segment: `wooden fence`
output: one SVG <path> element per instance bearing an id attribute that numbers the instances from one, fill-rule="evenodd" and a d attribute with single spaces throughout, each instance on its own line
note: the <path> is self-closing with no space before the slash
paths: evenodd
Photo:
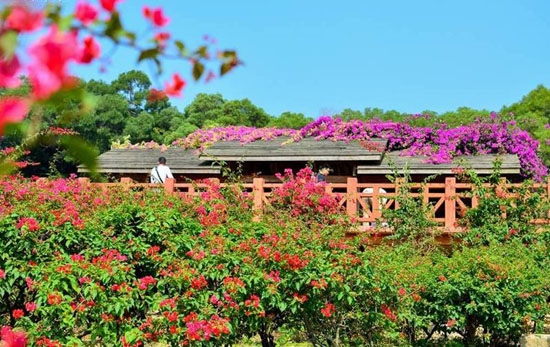
<path id="1" fill-rule="evenodd" d="M 337 197 L 340 204 L 349 216 L 359 222 L 359 231 L 373 229 L 379 223 L 385 224 L 382 216 L 384 210 L 400 208 L 397 198 L 400 182 L 392 183 L 359 183 L 357 178 L 349 177 L 346 183 L 330 183 L 325 186 L 326 191 L 330 194 Z M 431 206 L 431 218 L 437 222 L 440 230 L 447 234 L 461 232 L 458 221 L 462 218 L 467 210 L 478 206 L 478 199 L 474 192 L 475 186 L 470 183 L 460 183 L 453 177 L 447 177 L 444 183 L 428 183 L 423 185 L 419 183 L 408 183 L 408 195 L 415 197 L 421 197 L 423 201 Z M 92 185 L 107 189 L 114 187 L 126 189 L 140 189 L 157 188 L 161 185 L 166 193 L 182 196 L 197 196 L 211 185 L 204 183 L 178 183 L 173 179 L 167 179 L 163 185 L 146 183 L 138 183 L 129 178 L 123 177 L 120 183 L 90 183 L 89 178 L 78 178 L 82 185 Z M 274 189 L 282 185 L 282 183 L 268 183 L 262 178 L 254 178 L 252 183 L 245 183 L 241 186 L 253 196 L 253 210 L 257 213 L 262 213 L 265 206 L 270 204 L 269 197 Z M 516 190 L 522 185 L 517 183 L 513 184 L 503 180 L 500 187 L 506 196 L 511 197 L 518 196 Z M 543 218 L 534 218 L 530 221 L 534 224 L 550 224 L 550 216 L 546 211 Z M 550 184 L 535 184 L 529 187 L 535 189 L 545 189 L 546 195 L 550 200 Z M 220 183 L 217 177 L 210 180 Z M 502 211 L 504 218 L 506 212 Z M 221 187 L 226 185 L 221 183 Z"/>

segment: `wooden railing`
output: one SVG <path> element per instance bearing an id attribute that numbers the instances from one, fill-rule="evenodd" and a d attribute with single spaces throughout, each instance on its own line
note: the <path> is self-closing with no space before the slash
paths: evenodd
<path id="1" fill-rule="evenodd" d="M 359 222 L 360 230 L 366 230 L 371 229 L 379 223 L 385 223 L 382 217 L 384 210 L 399 208 L 399 203 L 396 197 L 399 191 L 400 180 L 395 183 L 359 183 L 357 178 L 349 177 L 346 183 L 330 183 L 325 186 L 326 192 L 338 198 L 339 203 L 349 216 Z M 415 197 L 421 197 L 423 201 L 431 206 L 431 218 L 438 223 L 439 229 L 447 233 L 460 232 L 458 220 L 463 217 L 466 211 L 478 205 L 478 198 L 474 192 L 475 186 L 470 183 L 458 183 L 454 177 L 447 177 L 444 183 L 428 183 L 424 184 L 416 183 L 408 184 L 408 195 Z M 80 183 L 85 186 L 92 185 L 105 189 L 115 187 L 125 189 L 158 189 L 162 187 L 166 194 L 182 196 L 197 196 L 212 185 L 205 183 L 178 183 L 173 179 L 167 179 L 163 185 L 146 183 L 138 183 L 129 178 L 123 177 L 120 183 L 91 183 L 88 178 L 79 178 Z M 280 187 L 283 183 L 266 183 L 263 178 L 254 178 L 252 183 L 245 183 L 240 186 L 253 195 L 253 209 L 257 215 L 263 212 L 265 206 L 270 204 L 269 197 L 275 188 Z M 514 190 L 522 185 L 503 182 L 502 188 L 510 198 L 517 195 Z M 550 184 L 534 184 L 529 188 L 538 189 L 544 188 L 548 199 L 550 199 Z M 544 218 L 534 218 L 531 222 L 535 224 L 550 224 L 550 216 L 546 213 Z M 209 180 L 224 187 L 226 183 L 220 183 L 216 177 Z"/>

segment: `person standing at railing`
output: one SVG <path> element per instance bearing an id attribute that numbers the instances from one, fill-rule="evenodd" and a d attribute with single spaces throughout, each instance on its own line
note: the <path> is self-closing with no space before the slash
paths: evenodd
<path id="1" fill-rule="evenodd" d="M 166 178 L 173 178 L 173 176 L 170 169 L 166 164 L 166 158 L 161 156 L 158 160 L 158 165 L 151 170 L 151 183 L 162 184 L 164 184 Z"/>
<path id="2" fill-rule="evenodd" d="M 320 169 L 317 176 L 317 181 L 320 182 L 327 182 L 327 177 L 330 173 L 332 171 L 329 166 L 324 166 L 320 168 Z"/>

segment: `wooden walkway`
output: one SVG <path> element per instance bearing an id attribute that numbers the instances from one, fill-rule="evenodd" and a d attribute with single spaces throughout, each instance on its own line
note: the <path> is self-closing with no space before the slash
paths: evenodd
<path id="1" fill-rule="evenodd" d="M 384 222 L 382 215 L 384 210 L 399 208 L 399 203 L 396 198 L 399 190 L 399 183 L 359 183 L 357 178 L 349 177 L 346 183 L 330 183 L 325 186 L 326 192 L 338 198 L 339 203 L 349 217 L 358 222 L 358 232 L 374 231 L 374 224 Z M 474 192 L 475 186 L 470 183 L 458 183 L 454 177 L 445 178 L 445 183 L 428 183 L 423 185 L 418 183 L 408 184 L 409 195 L 422 198 L 424 202 L 431 205 L 431 218 L 438 224 L 438 229 L 442 234 L 451 235 L 462 231 L 459 221 L 469 209 L 474 208 L 478 205 L 478 199 Z M 253 195 L 253 210 L 261 214 L 265 206 L 270 204 L 269 198 L 273 191 L 283 183 L 266 183 L 263 178 L 254 178 L 252 183 L 244 183 L 241 187 Z M 164 191 L 168 194 L 173 194 L 181 196 L 196 196 L 210 187 L 207 183 L 179 183 L 172 179 L 167 179 L 163 186 Z M 137 183 L 125 177 L 118 183 L 91 183 L 88 178 L 79 178 L 80 184 L 97 186 L 106 189 L 113 187 L 128 189 L 141 189 L 158 188 L 159 184 Z M 504 179 L 499 187 L 507 197 L 517 197 L 517 188 L 522 187 L 521 183 L 507 183 Z M 529 188 L 536 189 L 545 189 L 545 195 L 550 199 L 550 184 L 534 184 Z M 550 224 L 550 216 L 545 212 L 545 218 L 532 219 L 531 223 L 539 225 Z M 378 228 L 377 234 L 391 234 L 391 230 Z M 214 181 L 219 182 L 218 178 L 213 178 Z M 507 214 L 503 210 L 503 218 Z M 221 188 L 227 185 L 221 183 Z"/>

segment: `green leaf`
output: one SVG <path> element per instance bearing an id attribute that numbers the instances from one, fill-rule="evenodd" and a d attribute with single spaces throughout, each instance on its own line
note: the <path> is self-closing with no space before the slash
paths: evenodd
<path id="1" fill-rule="evenodd" d="M 8 31 L 1 35 L 0 40 L 0 49 L 3 53 L 3 58 L 6 60 L 11 60 L 11 59 L 15 53 L 15 50 L 17 46 L 18 40 L 18 36 L 16 32 L 14 31 Z"/>
<path id="2" fill-rule="evenodd" d="M 124 30 L 122 26 L 118 12 L 113 12 L 111 15 L 110 19 L 107 23 L 107 26 L 103 34 L 115 41 L 118 41 L 118 39 L 123 33 L 124 35 Z"/>
<path id="3" fill-rule="evenodd" d="M 176 46 L 180 52 L 181 55 L 186 55 L 185 45 L 182 41 L 178 40 L 177 40 L 174 42 Z"/>
<path id="4" fill-rule="evenodd" d="M 199 62 L 196 62 L 193 67 L 193 71 L 192 71 L 194 79 L 197 80 L 199 80 L 203 73 L 205 68 L 203 64 Z"/>
<path id="5" fill-rule="evenodd" d="M 149 59 L 155 59 L 158 55 L 160 52 L 158 48 L 151 48 L 153 49 L 149 49 L 141 51 L 138 58 L 138 63 L 144 60 Z"/>
<path id="6" fill-rule="evenodd" d="M 75 136 L 63 136 L 60 140 L 61 145 L 67 150 L 68 154 L 81 163 L 93 174 L 95 174 L 97 167 L 97 159 L 98 153 L 97 149 L 93 147 L 86 142 L 82 138 Z"/>

